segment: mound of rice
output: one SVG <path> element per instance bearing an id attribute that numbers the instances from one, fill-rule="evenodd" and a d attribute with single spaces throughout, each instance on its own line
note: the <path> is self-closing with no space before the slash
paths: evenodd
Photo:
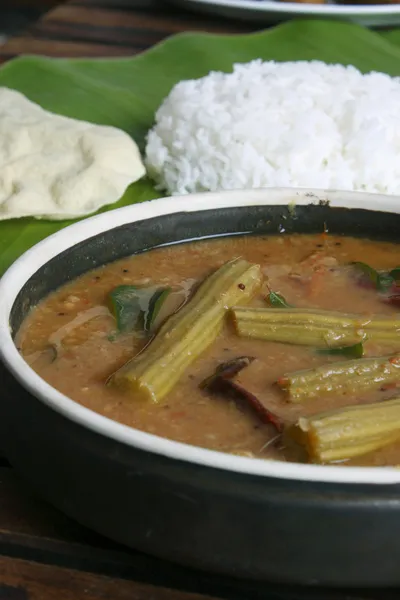
<path id="1" fill-rule="evenodd" d="M 400 194 L 400 79 L 374 72 L 364 75 L 352 66 L 330 65 L 320 62 L 264 62 L 256 60 L 246 64 L 235 64 L 232 73 L 212 72 L 201 79 L 182 81 L 175 86 L 157 111 L 155 125 L 148 135 L 146 150 L 146 166 L 160 188 L 174 195 L 210 190 L 254 188 L 276 186 L 328 188 Z"/>

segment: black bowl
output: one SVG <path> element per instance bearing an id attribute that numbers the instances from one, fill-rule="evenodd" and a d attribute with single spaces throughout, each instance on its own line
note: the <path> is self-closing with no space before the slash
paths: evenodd
<path id="1" fill-rule="evenodd" d="M 0 353 L 5 368 L 1 369 L 0 436 L 3 450 L 12 464 L 47 500 L 78 521 L 111 538 L 139 550 L 186 565 L 243 578 L 294 583 L 351 586 L 391 586 L 400 584 L 400 470 L 389 468 L 328 467 L 257 460 L 218 453 L 167 440 L 123 426 L 82 407 L 55 390 L 32 371 L 15 348 L 12 337 L 31 308 L 49 292 L 86 271 L 119 258 L 160 246 L 201 238 L 235 234 L 272 234 L 288 232 L 320 232 L 325 228 L 334 233 L 397 241 L 400 224 L 399 198 L 362 194 L 285 190 L 262 190 L 206 195 L 156 201 L 110 212 L 78 223 L 43 241 L 17 261 L 0 281 Z"/>

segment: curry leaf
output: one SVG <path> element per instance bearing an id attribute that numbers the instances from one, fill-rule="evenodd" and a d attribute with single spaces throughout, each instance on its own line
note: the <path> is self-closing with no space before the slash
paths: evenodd
<path id="1" fill-rule="evenodd" d="M 144 330 L 150 332 L 154 332 L 163 324 L 165 320 L 180 309 L 187 300 L 187 292 L 182 288 L 174 289 L 170 287 L 157 289 L 151 297 L 149 301 L 148 307 L 144 315 Z"/>
<path id="2" fill-rule="evenodd" d="M 155 323 L 162 307 L 165 302 L 172 291 L 171 287 L 157 290 L 151 298 L 149 304 L 145 317 L 144 324 L 144 328 L 146 331 L 150 331 L 154 329 Z"/>
<path id="3" fill-rule="evenodd" d="M 400 282 L 400 267 L 396 267 L 389 272 L 389 275 L 396 283 Z"/>
<path id="4" fill-rule="evenodd" d="M 286 299 L 280 294 L 276 292 L 272 291 L 270 291 L 269 296 L 268 294 L 267 299 L 271 306 L 275 308 L 292 308 L 292 306 L 291 305 L 287 303 Z"/>
<path id="5" fill-rule="evenodd" d="M 369 265 L 363 262 L 353 262 L 352 264 L 354 268 L 362 273 L 372 284 L 378 291 L 383 292 L 387 291 L 389 289 L 394 285 L 395 281 L 394 277 L 390 273 L 384 272 L 379 272 Z M 397 270 L 391 271 L 393 272 Z"/>
<path id="6" fill-rule="evenodd" d="M 345 347 L 329 348 L 317 350 L 319 354 L 332 355 L 342 355 L 353 358 L 362 358 L 364 355 L 364 346 L 362 342 L 350 346 Z"/>
<path id="7" fill-rule="evenodd" d="M 117 329 L 119 333 L 125 333 L 132 332 L 136 327 L 140 318 L 145 311 L 147 307 L 152 294 L 154 293 L 154 289 L 142 288 L 132 285 L 120 285 L 112 290 L 109 294 L 108 299 L 111 310 L 116 320 Z"/>

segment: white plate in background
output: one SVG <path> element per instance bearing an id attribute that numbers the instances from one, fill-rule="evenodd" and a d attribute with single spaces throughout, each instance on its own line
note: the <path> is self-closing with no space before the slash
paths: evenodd
<path id="1" fill-rule="evenodd" d="M 275 23 L 297 17 L 308 18 L 314 17 L 323 19 L 344 20 L 367 26 L 384 26 L 388 27 L 400 25 L 400 4 L 351 5 L 298 3 L 294 2 L 285 2 L 277 0 L 172 0 L 176 4 L 189 9 L 234 18 Z"/>

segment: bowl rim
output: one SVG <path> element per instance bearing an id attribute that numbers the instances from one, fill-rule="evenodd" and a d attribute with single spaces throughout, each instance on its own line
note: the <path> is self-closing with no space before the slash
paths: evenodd
<path id="1" fill-rule="evenodd" d="M 243 457 L 206 449 L 167 439 L 126 426 L 86 408 L 55 389 L 34 372 L 19 353 L 12 339 L 9 319 L 12 307 L 19 292 L 28 279 L 42 266 L 57 255 L 84 240 L 122 225 L 163 215 L 235 207 L 296 204 L 301 205 L 317 204 L 328 201 L 332 207 L 361 208 L 383 212 L 400 213 L 400 196 L 393 196 L 347 191 L 286 188 L 264 188 L 255 190 L 239 190 L 170 197 L 139 203 L 93 216 L 73 224 L 46 238 L 34 246 L 13 263 L 0 280 L 0 357 L 7 368 L 21 385 L 38 400 L 68 419 L 88 429 L 126 445 L 168 458 L 226 471 L 265 478 L 344 484 L 372 484 L 376 485 L 400 483 L 400 469 L 393 467 L 349 467 L 338 465 L 312 465 Z"/>

